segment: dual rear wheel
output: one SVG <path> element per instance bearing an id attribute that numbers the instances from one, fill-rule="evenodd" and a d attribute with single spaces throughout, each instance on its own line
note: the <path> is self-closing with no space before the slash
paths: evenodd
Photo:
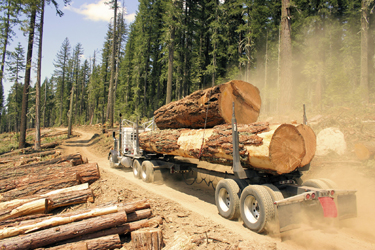
<path id="1" fill-rule="evenodd" d="M 133 174 L 135 178 L 138 178 L 143 180 L 144 182 L 151 183 L 154 181 L 154 164 L 150 161 L 142 161 L 138 159 L 135 159 L 133 162 L 132 169 L 133 167 Z"/>
<path id="2" fill-rule="evenodd" d="M 234 220 L 239 218 L 240 216 L 245 226 L 254 231 L 260 233 L 267 231 L 268 225 L 276 220 L 277 218 L 276 214 L 277 210 L 273 202 L 284 198 L 280 191 L 274 186 L 269 184 L 261 186 L 262 185 L 251 185 L 244 187 L 238 180 L 228 179 L 224 179 L 219 182 L 215 191 L 215 202 L 220 215 L 228 219 Z"/>

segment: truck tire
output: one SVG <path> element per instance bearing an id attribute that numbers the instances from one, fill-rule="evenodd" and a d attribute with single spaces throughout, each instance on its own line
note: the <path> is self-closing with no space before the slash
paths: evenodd
<path id="1" fill-rule="evenodd" d="M 133 174 L 135 178 L 141 178 L 141 165 L 142 167 L 141 163 L 142 163 L 140 160 L 136 159 L 133 162 L 132 166 L 133 170 Z"/>
<path id="2" fill-rule="evenodd" d="M 246 227 L 253 231 L 258 233 L 262 233 L 266 231 L 267 225 L 269 223 L 275 218 L 275 208 L 271 197 L 265 187 L 257 185 L 251 185 L 244 189 L 241 195 L 240 203 L 240 207 L 241 217 Z"/>
<path id="3" fill-rule="evenodd" d="M 329 188 L 336 189 L 337 189 L 337 184 L 333 181 L 329 179 L 325 178 L 319 178 L 318 180 L 322 181 L 327 184 Z"/>
<path id="4" fill-rule="evenodd" d="M 275 186 L 271 184 L 263 184 L 265 185 L 261 185 L 266 188 L 266 189 L 270 195 L 273 201 L 277 201 L 285 199 L 284 198 L 284 197 L 280 190 Z"/>
<path id="5" fill-rule="evenodd" d="M 321 189 L 330 189 L 330 188 L 324 181 L 317 179 L 312 179 L 305 181 L 303 184 L 303 186 L 305 186 Z"/>
<path id="6" fill-rule="evenodd" d="M 112 169 L 113 167 L 114 169 L 115 165 L 112 158 L 112 154 L 110 154 L 108 158 L 109 158 L 109 164 Z"/>
<path id="7" fill-rule="evenodd" d="M 140 175 L 142 180 L 147 183 L 152 183 L 154 180 L 154 164 L 152 162 L 148 161 L 143 161 L 142 164 L 141 168 L 141 172 Z"/>
<path id="8" fill-rule="evenodd" d="M 236 182 L 232 179 L 224 179 L 220 180 L 216 187 L 215 192 L 215 202 L 219 212 L 221 216 L 227 219 L 234 220 L 238 218 L 240 214 L 239 207 L 240 188 Z"/>

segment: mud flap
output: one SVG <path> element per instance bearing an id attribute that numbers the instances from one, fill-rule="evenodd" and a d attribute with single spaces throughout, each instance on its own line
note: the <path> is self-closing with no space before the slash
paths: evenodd
<path id="1" fill-rule="evenodd" d="M 324 217 L 331 218 L 336 218 L 338 213 L 337 210 L 337 208 L 333 198 L 331 197 L 320 197 L 318 198 L 323 209 L 323 213 Z"/>
<path id="2" fill-rule="evenodd" d="M 345 219 L 353 218 L 357 217 L 357 207 L 356 196 L 353 192 L 352 194 L 344 195 L 339 195 L 337 196 L 338 216 L 340 220 Z"/>
<path id="3" fill-rule="evenodd" d="M 292 203 L 294 204 L 289 204 L 281 205 L 277 206 L 278 217 L 279 221 L 280 229 L 280 233 L 293 229 L 298 228 L 301 222 L 301 214 L 303 209 L 301 203 Z"/>

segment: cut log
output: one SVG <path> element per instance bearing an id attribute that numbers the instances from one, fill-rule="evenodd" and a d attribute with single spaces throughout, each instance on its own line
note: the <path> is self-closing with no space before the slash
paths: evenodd
<path id="1" fill-rule="evenodd" d="M 138 220 L 134 222 L 129 223 L 125 223 L 125 224 L 117 226 L 117 227 L 99 231 L 91 234 L 87 234 L 80 237 L 77 237 L 63 242 L 64 244 L 68 243 L 81 241 L 90 239 L 94 239 L 100 237 L 116 234 L 123 235 L 139 229 L 141 228 L 150 227 L 155 227 L 163 224 L 161 216 L 157 216 L 150 219 L 146 219 L 147 217 Z M 139 214 L 143 213 L 143 217 L 147 215 L 147 213 L 145 213 L 141 210 L 142 211 L 136 211 L 134 214 L 138 213 Z M 145 210 L 149 210 L 149 215 L 152 212 L 148 209 Z M 130 213 L 128 216 L 128 221 L 130 218 Z M 139 216 L 136 217 L 140 218 Z"/>
<path id="2" fill-rule="evenodd" d="M 111 235 L 94 239 L 82 241 L 81 242 L 69 243 L 49 248 L 40 248 L 36 250 L 71 250 L 69 249 L 75 250 L 78 248 L 76 247 L 82 245 L 86 246 L 86 249 L 91 250 L 103 250 L 121 248 L 122 246 L 121 241 L 119 235 L 115 234 L 116 235 Z"/>
<path id="3" fill-rule="evenodd" d="M 18 249 L 32 249 L 52 244 L 61 241 L 72 238 L 91 233 L 101 230 L 115 227 L 122 224 L 126 223 L 127 217 L 125 212 L 117 212 L 119 213 L 110 214 L 92 218 L 77 222 L 75 222 L 60 226 L 51 228 L 36 232 L 24 235 L 21 235 L 0 241 L 0 249 L 5 249 L 9 250 Z"/>
<path id="4" fill-rule="evenodd" d="M 10 201 L 4 202 L 0 202 L 0 211 L 3 210 L 20 206 L 31 201 L 43 198 L 49 198 L 54 196 L 52 195 L 58 195 L 64 193 L 71 192 L 88 189 L 89 187 L 88 183 L 83 183 L 85 184 L 77 185 L 72 187 L 54 190 L 47 193 L 41 194 L 25 197 L 21 199 L 15 199 Z"/>
<path id="5" fill-rule="evenodd" d="M 301 167 L 301 163 L 306 154 L 305 143 L 306 139 L 308 144 L 309 137 L 304 138 L 295 126 L 290 124 L 274 125 L 269 126 L 267 123 L 255 123 L 244 125 L 238 125 L 239 137 L 239 146 L 240 160 L 243 167 L 256 169 L 265 172 L 276 174 L 280 174 L 289 173 Z M 182 156 L 182 157 L 195 158 L 212 163 L 232 166 L 233 157 L 232 132 L 232 125 L 218 125 L 211 129 L 201 129 L 197 130 L 187 129 L 165 130 L 145 132 L 139 135 L 140 147 L 145 151 L 153 153 Z M 204 135 L 204 143 L 202 148 L 203 137 Z"/>
<path id="6" fill-rule="evenodd" d="M 232 102 L 235 102 L 235 113 L 238 114 L 237 119 L 238 124 L 246 124 L 256 122 L 259 115 L 261 104 L 261 100 L 258 88 L 246 82 L 239 80 L 232 80 L 232 81 L 210 88 L 203 90 L 199 90 L 182 99 L 163 106 L 154 112 L 155 122 L 159 129 L 194 128 L 204 128 L 207 115 L 207 128 L 222 124 L 231 123 L 232 113 Z"/>
<path id="7" fill-rule="evenodd" d="M 70 162 L 74 165 L 79 165 L 84 163 L 81 154 L 77 153 L 78 154 L 63 155 L 65 156 L 56 157 L 56 158 L 41 162 L 30 164 L 20 166 L 24 168 L 27 167 L 32 167 L 43 166 L 61 163 L 66 162 Z"/>
<path id="8" fill-rule="evenodd" d="M 72 166 L 68 163 L 61 163 L 63 164 L 52 165 L 47 168 L 37 167 L 38 168 L 16 170 L 8 172 L 5 177 L 13 177 L 1 180 L 0 181 L 0 194 L 10 190 L 23 187 L 28 186 L 35 184 L 39 184 L 47 181 L 60 179 L 70 174 L 78 174 L 79 181 L 82 183 L 92 183 L 100 178 L 100 173 L 97 163 L 82 164 L 77 166 Z"/>
<path id="9" fill-rule="evenodd" d="M 38 167 L 22 168 L 21 166 L 17 168 L 17 167 L 5 169 L 1 169 L 0 171 L 2 171 L 2 175 L 0 175 L 0 180 L 9 179 L 14 179 L 19 178 L 23 176 L 25 176 L 31 173 L 37 173 L 40 171 L 42 172 L 53 171 L 53 169 L 64 168 L 73 166 L 72 163 L 68 162 L 63 162 L 63 163 L 48 165 L 42 168 L 43 167 Z"/>
<path id="10" fill-rule="evenodd" d="M 354 145 L 354 151 L 356 155 L 356 157 L 360 160 L 368 160 L 369 158 L 375 154 L 375 142 L 369 141 L 365 141 L 367 142 L 359 142 Z"/>
<path id="11" fill-rule="evenodd" d="M 44 193 L 52 190 L 64 188 L 74 186 L 81 183 L 79 183 L 79 178 L 77 178 L 77 174 L 73 173 L 74 174 L 69 174 L 63 178 L 62 178 L 55 180 L 51 180 L 26 186 L 21 186 L 23 187 L 13 189 L 3 193 L 0 196 L 0 200 L 1 202 L 24 197 L 40 193 Z"/>
<path id="12" fill-rule="evenodd" d="M 78 190 L 67 192 L 60 192 L 56 194 L 49 195 L 48 198 L 34 198 L 24 199 L 22 203 L 9 203 L 8 206 L 4 206 L 0 211 L 0 221 L 6 220 L 10 218 L 14 218 L 27 215 L 42 213 L 46 213 L 56 208 L 71 205 L 89 202 L 94 202 L 94 197 L 91 189 L 86 189 L 84 190 Z"/>
<path id="13" fill-rule="evenodd" d="M 54 150 L 49 150 L 51 151 L 46 151 L 29 154 L 19 155 L 12 156 L 6 157 L 0 159 L 0 164 L 3 164 L 8 163 L 14 161 L 20 160 L 22 158 L 26 159 L 27 158 L 43 157 L 56 154 L 61 152 Z"/>
<path id="14" fill-rule="evenodd" d="M 132 244 L 134 250 L 158 250 L 162 249 L 163 245 L 163 239 L 162 232 L 160 228 L 152 228 L 150 229 L 142 229 L 135 231 L 131 232 L 131 236 Z"/>
<path id="15" fill-rule="evenodd" d="M 39 230 L 56 226 L 62 225 L 81 220 L 113 213 L 118 213 L 118 206 L 109 206 L 111 207 L 100 208 L 96 208 L 86 211 L 82 212 L 80 211 L 72 213 L 62 214 L 46 218 L 38 219 L 31 221 L 21 223 L 17 226 L 0 229 L 0 239 L 8 238 L 14 236 L 21 234 L 28 233 Z"/>

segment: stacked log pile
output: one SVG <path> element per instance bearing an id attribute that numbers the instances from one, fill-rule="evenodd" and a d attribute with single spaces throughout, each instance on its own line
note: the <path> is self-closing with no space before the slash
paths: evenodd
<path id="1" fill-rule="evenodd" d="M 155 111 L 155 121 L 160 130 L 143 133 L 139 135 L 140 147 L 145 151 L 152 153 L 174 155 L 200 159 L 208 162 L 231 166 L 233 161 L 232 127 L 231 123 L 233 102 L 234 104 L 239 136 L 239 143 L 240 159 L 242 166 L 273 174 L 287 174 L 310 163 L 315 154 L 316 146 L 316 137 L 314 131 L 306 125 L 300 124 L 271 124 L 259 122 L 255 123 L 258 117 L 261 103 L 258 89 L 249 83 L 238 80 L 234 80 L 205 90 L 200 90 L 182 99 L 166 105 Z"/>
<path id="2" fill-rule="evenodd" d="M 44 247 L 50 247 L 47 249 L 108 249 L 121 248 L 122 244 L 119 235 L 128 233 L 142 228 L 161 224 L 163 220 L 159 217 L 151 218 L 152 214 L 148 200 L 141 200 L 124 203 L 98 205 L 94 208 L 59 214 L 50 214 L 57 208 L 90 202 L 94 202 L 94 194 L 88 185 L 101 178 L 97 163 L 87 163 L 80 154 L 73 154 L 53 158 L 48 160 L 35 162 L 31 164 L 16 165 L 12 161 L 0 167 L 1 174 L 0 179 L 0 249 L 34 249 Z M 18 156 L 12 156 L 14 161 L 18 160 Z"/>

